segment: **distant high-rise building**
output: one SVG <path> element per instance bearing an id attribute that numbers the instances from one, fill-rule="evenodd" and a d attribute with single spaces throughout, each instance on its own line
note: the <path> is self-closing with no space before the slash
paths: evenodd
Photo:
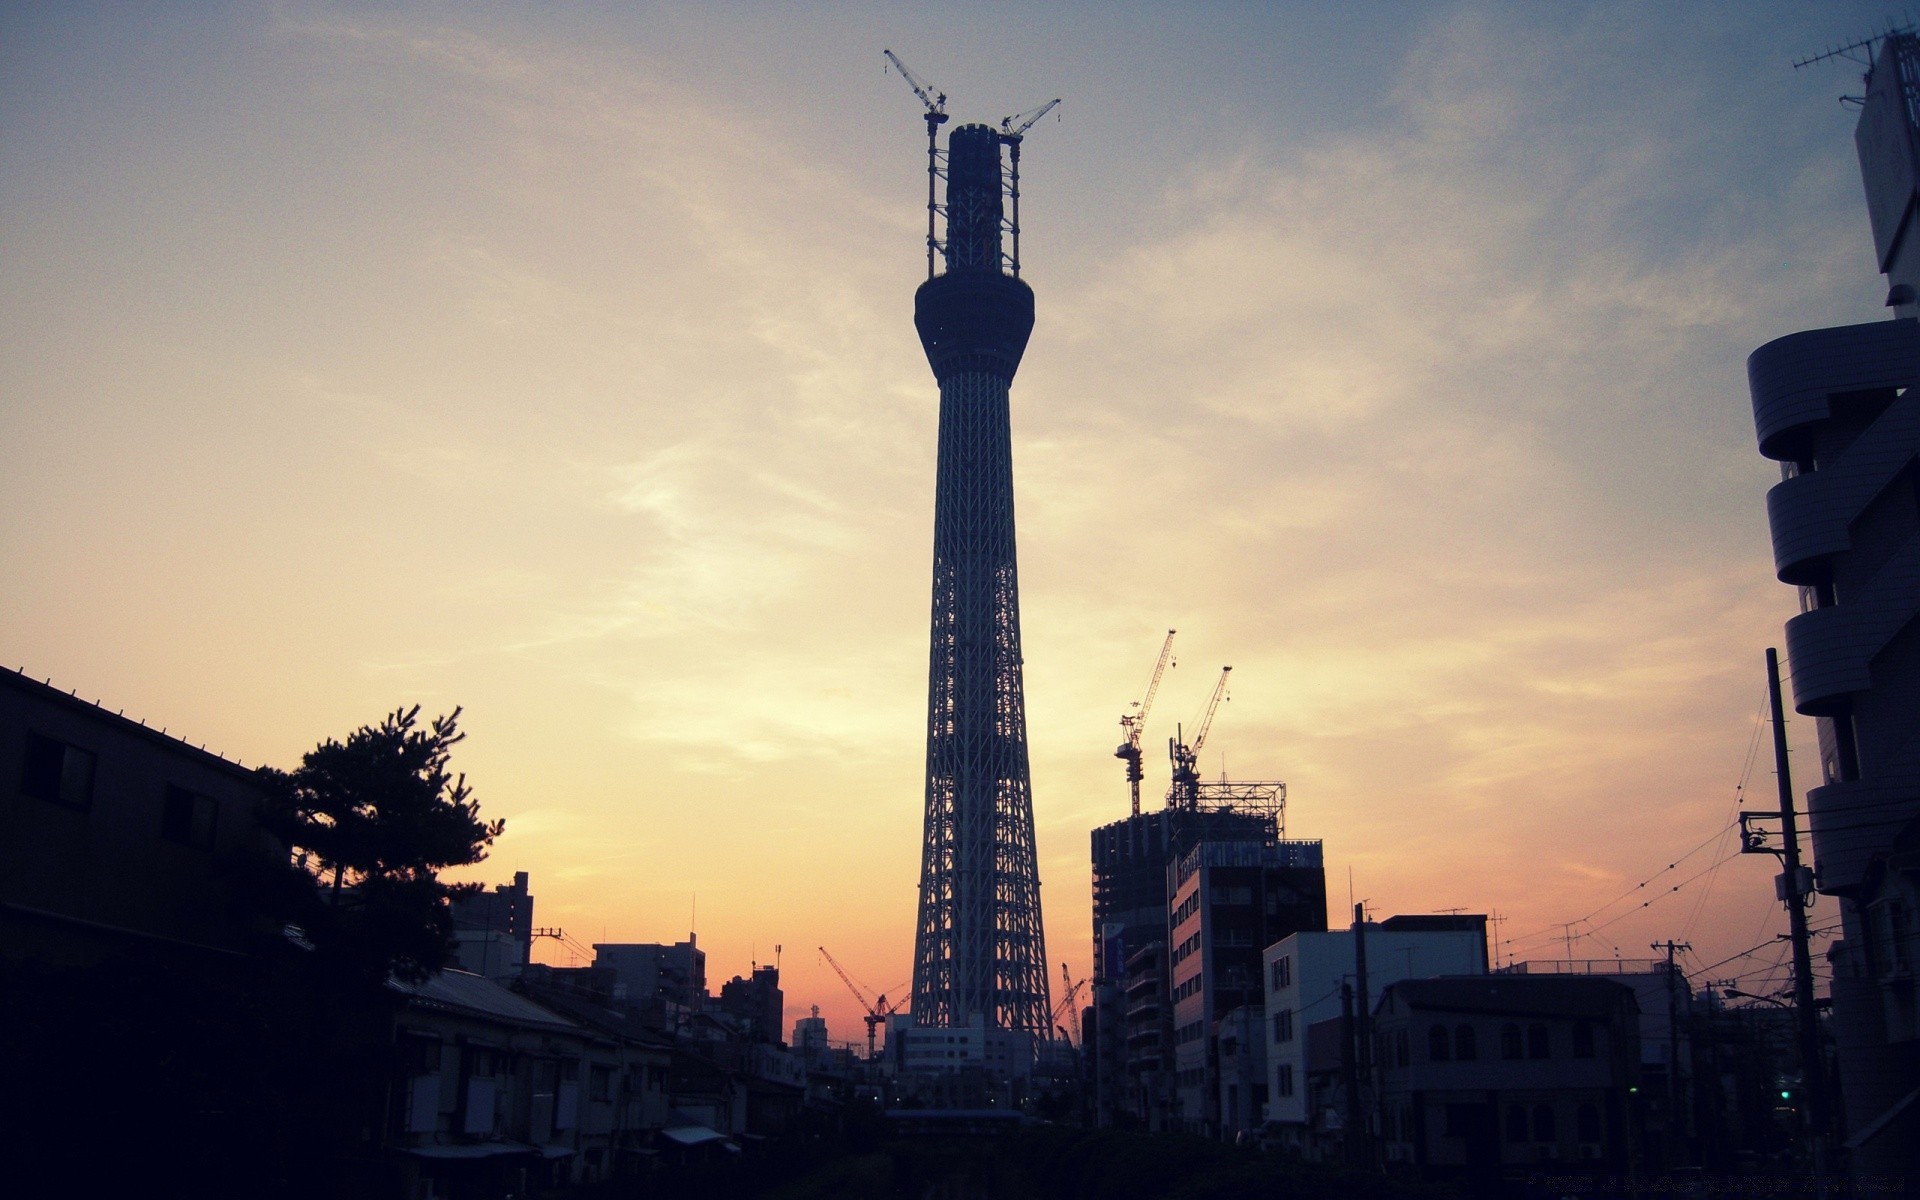
<path id="1" fill-rule="evenodd" d="M 1017 227 L 1005 220 L 1004 151 L 1019 141 L 985 125 L 968 124 L 952 131 L 946 149 L 946 238 L 939 243 L 946 271 L 936 275 L 930 249 L 928 278 L 915 295 L 915 323 L 940 390 L 935 511 L 924 831 L 912 987 L 912 1012 L 917 1025 L 1014 1031 L 1036 1038 L 1050 1034 L 1050 996 L 1040 903 L 1023 691 L 1008 393 L 1034 322 L 1033 292 L 1018 276 Z M 943 114 L 929 111 L 930 165 L 938 162 L 933 142 Z M 1003 248 L 1003 233 L 1012 233 L 1014 254 Z"/>
<path id="2" fill-rule="evenodd" d="M 793 1027 L 790 1045 L 811 1066 L 820 1066 L 827 1062 L 832 1055 L 826 1018 L 821 1017 L 819 1008 L 816 1004 L 811 1009 L 810 1015 L 797 1020 Z"/>
<path id="3" fill-rule="evenodd" d="M 783 1023 L 784 996 L 779 986 L 779 969 L 774 966 L 755 966 L 749 978 L 735 977 L 722 986 L 719 999 L 720 1009 L 745 1022 L 749 1041 L 778 1043 Z"/>
<path id="4" fill-rule="evenodd" d="M 612 970 L 617 980 L 615 999 L 638 1005 L 653 1001 L 663 1001 L 691 1011 L 704 1008 L 707 997 L 705 952 L 699 949 L 692 934 L 687 941 L 671 944 L 594 944 L 595 958 L 594 967 Z"/>
<path id="5" fill-rule="evenodd" d="M 1817 721 L 1822 779 L 1806 796 L 1817 889 L 1838 899 L 1844 936 L 1830 948 L 1832 1015 L 1850 1153 L 1858 1180 L 1920 1182 L 1920 905 L 1920 321 L 1920 124 L 1920 37 L 1898 31 L 1879 38 L 1855 137 L 1879 266 L 1887 277 L 1894 320 L 1795 333 L 1762 346 L 1749 357 L 1748 372 L 1760 452 L 1781 463 L 1783 479 L 1766 497 L 1778 579 L 1799 588 L 1802 612 L 1785 626 L 1794 708 Z"/>

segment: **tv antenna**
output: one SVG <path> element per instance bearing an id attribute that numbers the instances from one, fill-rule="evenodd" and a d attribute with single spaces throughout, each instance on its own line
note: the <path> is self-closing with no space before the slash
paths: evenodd
<path id="1" fill-rule="evenodd" d="M 1796 70 L 1839 58 L 1844 58 L 1870 70 L 1872 64 L 1871 57 L 1873 44 L 1887 37 L 1914 33 L 1915 27 L 1911 20 L 1898 24 L 1889 18 L 1887 30 L 1841 45 L 1836 45 L 1818 54 L 1794 61 L 1791 66 Z"/>

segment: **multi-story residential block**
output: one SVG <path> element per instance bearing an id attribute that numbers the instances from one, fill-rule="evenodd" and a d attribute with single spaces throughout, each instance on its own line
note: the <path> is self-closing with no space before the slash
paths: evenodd
<path id="1" fill-rule="evenodd" d="M 451 904 L 455 966 L 497 980 L 515 979 L 531 961 L 534 900 L 528 889 L 528 872 L 517 872 L 511 884 L 496 885 L 491 891 L 479 891 L 455 899 Z"/>
<path id="2" fill-rule="evenodd" d="M 1167 1105 L 1140 1087 L 1149 1080 L 1156 1087 L 1163 1068 L 1159 1046 L 1138 1041 L 1128 1012 L 1136 1005 L 1125 982 L 1128 961 L 1143 948 L 1167 942 L 1168 862 L 1200 840 L 1271 842 L 1279 839 L 1279 813 L 1273 808 L 1237 807 L 1232 802 L 1190 810 L 1174 807 L 1141 814 L 1092 830 L 1094 971 L 1092 980 L 1095 1036 L 1089 1055 L 1097 1120 L 1106 1125 L 1120 1119 L 1153 1125 Z M 1130 1047 L 1146 1046 L 1151 1063 L 1132 1060 Z"/>
<path id="3" fill-rule="evenodd" d="M 1123 977 L 1124 1015 L 1123 1092 L 1117 1110 L 1150 1131 L 1163 1132 L 1172 1129 L 1173 1085 L 1173 1009 L 1168 981 L 1167 946 L 1162 940 L 1139 947 L 1125 960 Z"/>
<path id="4" fill-rule="evenodd" d="M 1268 946 L 1262 956 L 1267 1070 L 1265 1119 L 1280 1126 L 1274 1133 L 1288 1147 L 1305 1148 L 1315 1116 L 1305 1084 L 1309 1068 L 1308 1027 L 1341 1016 L 1343 986 L 1350 991 L 1357 982 L 1356 930 L 1348 929 L 1295 933 Z M 1370 1000 L 1392 982 L 1446 975 L 1485 975 L 1489 966 L 1485 916 L 1473 914 L 1396 916 L 1364 925 Z"/>
<path id="5" fill-rule="evenodd" d="M 1221 1130 L 1216 1022 L 1234 1007 L 1264 1004 L 1261 970 L 1263 948 L 1292 933 L 1326 929 L 1325 881 L 1320 841 L 1201 841 L 1168 864 L 1168 962 L 1172 1009 L 1175 1118 L 1183 1129 L 1217 1136 Z"/>
<path id="6" fill-rule="evenodd" d="M 237 901 L 235 888 L 252 864 L 283 854 L 256 820 L 263 789 L 253 772 L 214 753 L 13 671 L 0 669 L 0 957 L 80 964 L 117 958 L 137 946 L 152 951 L 230 955 L 243 951 L 273 928 Z"/>
<path id="7" fill-rule="evenodd" d="M 1893 320 L 1794 333 L 1765 344 L 1749 356 L 1748 375 L 1760 453 L 1781 463 L 1782 479 L 1766 496 L 1777 577 L 1799 588 L 1801 613 L 1785 626 L 1794 708 L 1817 721 L 1821 759 L 1821 783 L 1806 796 L 1817 890 L 1838 899 L 1844 937 L 1830 949 L 1832 1017 L 1847 1126 L 1843 1136 L 1857 1179 L 1911 1187 L 1920 1179 L 1920 987 L 1916 987 L 1920 920 L 1920 321 L 1920 254 L 1914 233 L 1920 198 L 1920 35 L 1894 30 L 1879 39 L 1855 133 L 1879 268 L 1887 277 Z"/>
<path id="8" fill-rule="evenodd" d="M 784 1016 L 784 995 L 779 985 L 779 970 L 777 966 L 754 966 L 749 977 L 736 976 L 722 986 L 717 1007 L 741 1023 L 744 1034 L 748 1041 L 779 1044 Z"/>
<path id="9" fill-rule="evenodd" d="M 1373 1017 L 1379 1133 L 1389 1161 L 1410 1162 L 1432 1177 L 1461 1179 L 1481 1189 L 1549 1164 L 1584 1164 L 1593 1170 L 1626 1171 L 1632 1122 L 1629 1100 L 1638 1082 L 1638 1009 L 1631 989 L 1609 980 L 1568 976 L 1490 976 L 1399 981 L 1384 988 Z"/>
<path id="10" fill-rule="evenodd" d="M 670 944 L 644 944 L 616 943 L 594 944 L 595 967 L 612 969 L 616 979 L 614 999 L 637 1005 L 655 1001 L 664 1002 L 686 1012 L 700 1011 L 708 1000 L 705 951 L 698 949 L 696 936 L 690 934 L 688 941 Z"/>

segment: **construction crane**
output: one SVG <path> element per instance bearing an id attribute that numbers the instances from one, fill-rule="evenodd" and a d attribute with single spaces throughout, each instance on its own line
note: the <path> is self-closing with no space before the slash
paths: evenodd
<path id="1" fill-rule="evenodd" d="M 1114 756 L 1126 762 L 1126 777 L 1130 787 L 1132 816 L 1140 815 L 1140 784 L 1143 780 L 1141 738 L 1145 722 L 1164 672 L 1170 662 L 1171 649 L 1176 631 L 1169 629 L 1143 698 L 1132 705 L 1133 710 L 1120 718 L 1123 739 Z"/>
<path id="2" fill-rule="evenodd" d="M 910 86 L 925 108 L 924 116 L 928 138 L 928 192 L 927 267 L 929 280 L 935 275 L 935 259 L 939 244 L 936 235 L 936 221 L 939 210 L 935 183 L 940 173 L 937 128 L 949 119 L 945 109 L 947 98 L 946 93 L 936 91 L 913 74 L 903 61 L 888 48 L 882 51 L 886 59 Z"/>
<path id="3" fill-rule="evenodd" d="M 1007 228 L 1011 236 L 1011 252 L 1008 257 L 1015 278 L 1020 274 L 1020 158 L 1024 134 L 1043 117 L 1062 103 L 1061 99 L 1056 98 L 1037 108 L 1005 118 L 1000 122 L 1000 140 L 1010 150 L 1009 194 L 1011 202 L 1010 217 Z"/>
<path id="4" fill-rule="evenodd" d="M 1054 1008 L 1050 1016 L 1050 1023 L 1065 1032 L 1067 1028 L 1060 1023 L 1063 1019 L 1071 1015 L 1079 994 L 1086 984 L 1088 980 L 1073 981 L 1064 961 L 1061 965 L 1061 975 L 1064 992 L 1062 999 Z M 1073 1044 L 1073 1037 L 1069 1034 L 1065 1037 L 1069 1044 Z"/>
<path id="5" fill-rule="evenodd" d="M 1172 783 L 1168 796 L 1168 806 L 1186 811 L 1197 809 L 1199 784 L 1198 759 L 1216 712 L 1224 697 L 1232 666 L 1225 666 L 1205 709 L 1193 741 L 1190 745 L 1184 742 L 1180 731 L 1168 742 L 1172 764 Z"/>
<path id="6" fill-rule="evenodd" d="M 867 1028 L 868 1060 L 875 1057 L 876 1029 L 897 1012 L 897 1007 L 889 1003 L 886 994 L 880 994 L 876 1000 L 868 997 L 865 990 L 856 983 L 822 945 L 818 950 L 866 1011 L 864 1018 Z"/>

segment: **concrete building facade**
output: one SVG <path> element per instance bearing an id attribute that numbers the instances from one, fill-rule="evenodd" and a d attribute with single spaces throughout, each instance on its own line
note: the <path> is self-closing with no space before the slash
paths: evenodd
<path id="1" fill-rule="evenodd" d="M 1218 1135 L 1223 1115 L 1219 1106 L 1217 1023 L 1229 1010 L 1265 1000 L 1260 977 L 1263 948 L 1292 933 L 1326 928 L 1325 879 L 1320 841 L 1248 842 L 1201 841 L 1168 864 L 1168 979 L 1172 1011 L 1175 1120 L 1187 1131 Z M 1255 1112 L 1266 1098 L 1260 1095 L 1249 1102 Z"/>
<path id="2" fill-rule="evenodd" d="M 670 944 L 594 944 L 595 958 L 594 967 L 612 969 L 617 980 L 615 998 L 635 1005 L 655 998 L 688 1011 L 701 1011 L 707 999 L 706 955 L 697 945 L 697 938 L 691 933 L 687 941 Z"/>
<path id="3" fill-rule="evenodd" d="M 1268 1080 L 1265 1119 L 1289 1127 L 1281 1132 L 1291 1145 L 1304 1146 L 1314 1114 L 1305 1082 L 1310 1071 L 1308 1030 L 1312 1025 L 1341 1017 L 1343 985 L 1353 985 L 1357 971 L 1356 932 L 1352 929 L 1295 933 L 1267 947 L 1262 959 Z M 1370 991 L 1376 997 L 1384 987 L 1404 980 L 1488 974 L 1488 947 L 1484 915 L 1440 916 L 1441 928 L 1426 927 L 1432 919 L 1396 916 L 1364 926 Z"/>
<path id="4" fill-rule="evenodd" d="M 1914 235 L 1920 199 L 1920 38 L 1891 32 L 1879 40 L 1855 137 L 1878 263 L 1888 282 L 1889 321 L 1807 331 L 1772 340 L 1749 356 L 1748 375 L 1760 453 L 1781 463 L 1782 480 L 1766 496 L 1777 578 L 1799 588 L 1801 613 L 1785 625 L 1794 709 L 1817 720 L 1822 779 L 1806 796 L 1816 889 L 1838 899 L 1845 936 L 1830 949 L 1832 1018 L 1847 1125 L 1843 1136 L 1859 1180 L 1920 1180 L 1920 1006 L 1915 1002 L 1920 933 L 1920 390 L 1920 246 Z"/>
<path id="5" fill-rule="evenodd" d="M 1104 1125 L 1117 1121 L 1140 1122 L 1157 1129 L 1171 1100 L 1162 1093 L 1163 1073 L 1171 1070 L 1158 1030 L 1170 1016 L 1164 995 L 1148 996 L 1133 966 L 1134 957 L 1155 946 L 1163 969 L 1168 931 L 1168 862 L 1200 840 L 1277 842 L 1280 830 L 1275 813 L 1227 808 L 1187 810 L 1171 808 L 1139 814 L 1091 831 L 1094 954 L 1093 997 L 1095 1038 L 1089 1052 L 1097 1121 Z M 1165 992 L 1164 971 L 1153 980 Z"/>

